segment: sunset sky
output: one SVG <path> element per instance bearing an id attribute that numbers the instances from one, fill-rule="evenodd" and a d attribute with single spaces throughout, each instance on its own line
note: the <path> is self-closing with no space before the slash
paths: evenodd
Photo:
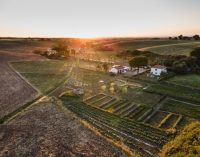
<path id="1" fill-rule="evenodd" d="M 133 37 L 166 36 L 170 36 L 182 34 L 187 35 L 200 34 L 200 0 L 0 0 L 0 36 L 32 37 L 108 37 L 114 37 L 118 36 Z"/>

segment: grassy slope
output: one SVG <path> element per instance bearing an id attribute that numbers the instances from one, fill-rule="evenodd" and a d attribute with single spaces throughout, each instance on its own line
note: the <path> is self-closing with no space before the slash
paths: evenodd
<path id="1" fill-rule="evenodd" d="M 65 65 L 66 61 L 25 61 L 21 62 L 13 62 L 12 64 L 17 71 L 27 79 L 29 80 L 31 84 L 32 84 L 37 88 L 43 93 L 44 93 L 54 88 L 60 83 L 61 83 L 67 74 L 67 69 L 69 68 L 65 67 Z"/>
<path id="2" fill-rule="evenodd" d="M 190 52 L 197 47 L 200 47 L 200 42 L 190 42 L 186 43 L 172 44 L 163 45 L 152 47 L 143 48 L 142 50 L 146 50 L 156 53 L 163 55 L 169 54 L 172 55 L 189 55 Z"/>
<path id="3" fill-rule="evenodd" d="M 178 75 L 173 77 L 167 80 L 170 82 L 182 85 L 191 86 L 191 87 L 200 88 L 200 75 L 194 74 L 190 74 L 186 75 L 180 75 L 180 76 Z"/>
<path id="4" fill-rule="evenodd" d="M 133 88 L 135 89 L 129 88 L 128 91 L 128 93 L 121 93 L 122 98 L 129 100 L 130 102 L 134 102 L 139 104 L 144 105 L 148 107 L 152 107 L 163 97 L 157 94 L 144 92 L 142 89 L 143 88 Z"/>
<path id="5" fill-rule="evenodd" d="M 132 50 L 139 49 L 147 47 L 157 46 L 164 45 L 174 44 L 186 42 L 191 42 L 189 41 L 180 41 L 176 40 L 178 41 L 172 40 L 131 40 L 133 41 L 118 42 L 120 43 L 111 44 L 109 45 L 116 46 L 120 49 L 127 49 Z"/>
<path id="6" fill-rule="evenodd" d="M 155 53 L 168 55 L 166 54 L 175 55 L 189 55 L 189 52 L 195 48 L 200 46 L 200 42 L 189 41 L 181 40 L 183 41 L 175 40 L 137 40 L 133 39 L 133 40 L 121 41 L 111 44 L 107 44 L 114 47 L 117 51 L 126 50 L 136 50 L 134 49 L 146 50 L 151 51 Z"/>
<path id="7" fill-rule="evenodd" d="M 158 93 L 174 97 L 179 98 L 187 99 L 193 101 L 200 102 L 200 93 L 196 91 L 191 91 L 193 90 L 187 89 L 187 90 L 180 87 L 180 88 L 173 86 L 164 85 L 160 84 L 156 84 L 151 86 L 144 90 L 146 90 L 146 91 Z"/>
<path id="8" fill-rule="evenodd" d="M 184 157 L 182 156 L 198 157 L 200 153 L 200 142 L 199 138 L 200 134 L 200 122 L 196 122 L 194 123 L 193 123 L 188 126 L 186 126 L 184 130 L 173 140 L 168 143 L 164 146 L 162 151 L 160 154 L 161 157 Z"/>
<path id="9" fill-rule="evenodd" d="M 12 52 L 31 52 L 35 49 L 45 49 L 45 50 L 53 45 L 55 43 L 52 41 L 38 41 L 32 40 L 18 39 L 15 39 L 11 40 L 0 40 L 0 49 L 3 50 L 4 50 Z"/>
<path id="10" fill-rule="evenodd" d="M 191 105 L 187 103 L 175 101 L 170 99 L 166 101 L 162 106 L 162 110 L 164 110 L 177 113 L 190 117 L 198 119 L 200 119 L 200 105 L 198 106 Z"/>

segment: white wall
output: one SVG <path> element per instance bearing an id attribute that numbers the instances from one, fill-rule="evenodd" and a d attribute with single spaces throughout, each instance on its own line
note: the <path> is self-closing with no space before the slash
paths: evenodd
<path id="1" fill-rule="evenodd" d="M 155 68 L 151 68 L 151 72 L 153 75 L 160 76 L 161 73 L 163 72 L 167 72 L 166 69 L 161 69 Z"/>

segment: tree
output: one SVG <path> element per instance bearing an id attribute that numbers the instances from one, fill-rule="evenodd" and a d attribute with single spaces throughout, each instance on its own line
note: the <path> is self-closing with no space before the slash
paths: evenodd
<path id="1" fill-rule="evenodd" d="M 58 43 L 54 46 L 53 46 L 52 50 L 58 51 L 57 52 L 56 56 L 57 55 L 59 57 L 63 56 L 68 57 L 69 57 L 69 51 L 68 44 L 63 41 L 58 41 Z"/>
<path id="2" fill-rule="evenodd" d="M 106 64 L 105 62 L 102 66 L 105 72 L 107 72 L 109 67 L 108 66 L 107 62 Z"/>
<path id="3" fill-rule="evenodd" d="M 73 55 L 75 57 L 76 52 L 75 49 L 71 49 L 71 55 Z"/>
<path id="4" fill-rule="evenodd" d="M 174 40 L 178 40 L 178 37 L 174 37 Z"/>
<path id="5" fill-rule="evenodd" d="M 173 63 L 173 67 L 172 68 L 175 73 L 180 74 L 186 74 L 188 71 L 188 67 L 186 62 L 184 61 L 177 61 Z"/>
<path id="6" fill-rule="evenodd" d="M 196 40 L 199 40 L 200 38 L 200 36 L 199 35 L 195 35 L 192 37 Z"/>
<path id="7" fill-rule="evenodd" d="M 97 64 L 96 69 L 96 71 L 100 71 L 101 69 L 101 65 L 99 64 Z"/>
<path id="8" fill-rule="evenodd" d="M 184 39 L 183 38 L 183 35 L 179 35 L 178 38 L 180 40 Z"/>
<path id="9" fill-rule="evenodd" d="M 200 47 L 198 48 L 197 48 L 190 52 L 190 56 L 195 57 L 198 59 L 200 59 Z"/>
<path id="10" fill-rule="evenodd" d="M 137 67 L 137 75 L 139 72 L 139 68 L 142 67 L 147 66 L 148 62 L 148 58 L 144 56 L 139 56 L 132 58 L 129 62 L 129 64 L 131 68 L 136 67 Z"/>
<path id="11" fill-rule="evenodd" d="M 141 55 L 142 52 L 138 50 L 135 50 L 131 52 L 132 57 L 133 56 L 136 56 Z"/>

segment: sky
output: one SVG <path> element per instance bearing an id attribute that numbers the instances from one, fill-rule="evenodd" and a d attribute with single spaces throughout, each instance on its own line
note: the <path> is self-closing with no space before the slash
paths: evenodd
<path id="1" fill-rule="evenodd" d="M 84 38 L 101 37 L 154 37 L 175 36 L 180 34 L 187 35 L 200 34 L 200 0 L 0 0 L 0 36 L 19 37 L 80 37 Z"/>

